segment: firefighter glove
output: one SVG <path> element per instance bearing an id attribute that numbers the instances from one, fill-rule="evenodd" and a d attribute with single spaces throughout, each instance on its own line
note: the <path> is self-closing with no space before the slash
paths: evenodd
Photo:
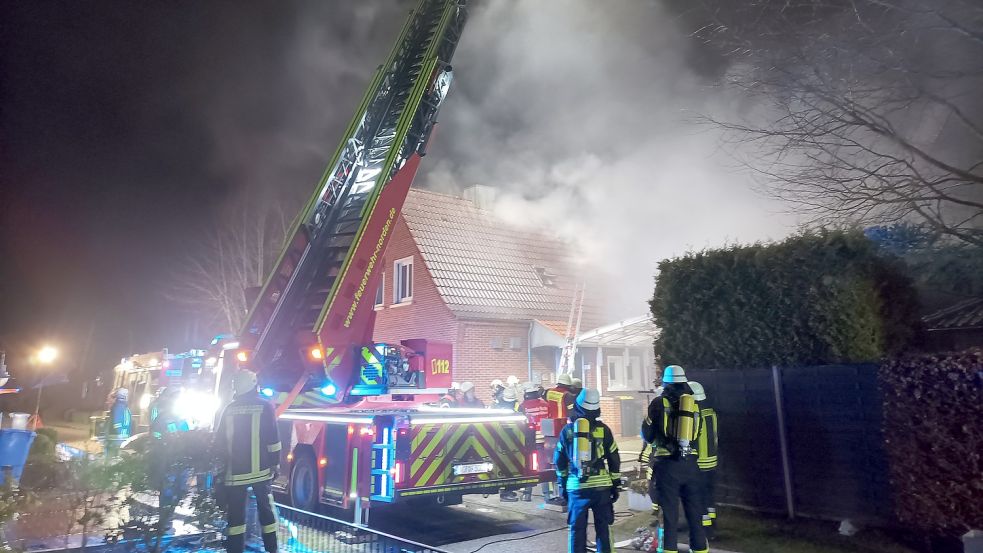
<path id="1" fill-rule="evenodd" d="M 611 502 L 615 504 L 618 500 L 620 496 L 620 491 L 618 487 L 614 486 L 611 489 Z"/>
<path id="2" fill-rule="evenodd" d="M 557 484 L 557 488 L 558 494 L 562 499 L 564 503 L 568 503 L 568 497 L 569 495 L 564 482 L 558 480 Z"/>

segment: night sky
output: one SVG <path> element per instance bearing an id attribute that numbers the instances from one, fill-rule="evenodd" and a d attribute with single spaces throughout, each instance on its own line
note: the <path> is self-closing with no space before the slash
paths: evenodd
<path id="1" fill-rule="evenodd" d="M 313 187 L 375 65 L 368 62 L 332 73 L 329 83 L 306 78 L 303 67 L 283 59 L 306 33 L 355 63 L 384 56 L 401 21 L 403 4 L 394 4 L 383 10 L 305 5 L 287 2 L 248 3 L 40 2 L 4 2 L 0 8 L 0 285 L 0 347 L 11 353 L 8 363 L 15 371 L 25 351 L 46 339 L 62 346 L 69 367 L 78 364 L 91 334 L 90 368 L 109 368 L 123 353 L 190 346 L 188 317 L 167 296 L 182 261 L 195 251 L 213 219 L 244 190 L 262 188 L 298 198 Z M 285 127 L 301 133 L 311 146 L 301 153 L 281 137 Z M 381 34 L 376 44 L 352 33 Z M 302 117 L 314 121 L 308 126 L 295 124 Z M 319 32 L 311 34 L 312 21 L 317 21 Z"/>

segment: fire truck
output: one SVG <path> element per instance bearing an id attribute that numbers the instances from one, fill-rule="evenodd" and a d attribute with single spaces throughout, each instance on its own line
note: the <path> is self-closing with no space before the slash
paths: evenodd
<path id="1" fill-rule="evenodd" d="M 311 198 L 298 216 L 275 267 L 257 295 L 236 341 L 224 344 L 225 367 L 231 354 L 238 368 L 256 371 L 262 393 L 276 404 L 282 444 L 281 473 L 274 482 L 295 507 L 311 511 L 323 504 L 352 510 L 356 523 L 364 521 L 371 505 L 415 502 L 458 503 L 464 494 L 488 494 L 530 486 L 541 480 L 534 431 L 521 414 L 495 409 L 438 408 L 433 404 L 451 385 L 453 358 L 451 345 L 412 337 L 395 344 L 372 343 L 374 293 L 380 281 L 382 260 L 405 198 L 432 136 L 437 115 L 452 81 L 451 59 L 468 16 L 464 0 L 421 0 L 411 12 L 388 58 L 376 72 L 361 103 Z"/>

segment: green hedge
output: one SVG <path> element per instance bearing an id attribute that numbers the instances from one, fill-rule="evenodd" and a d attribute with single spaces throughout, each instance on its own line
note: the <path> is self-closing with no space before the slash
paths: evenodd
<path id="1" fill-rule="evenodd" d="M 910 356 L 893 360 L 882 365 L 879 374 L 884 400 L 884 432 L 897 513 L 900 520 L 917 528 L 958 535 L 971 528 L 983 528 L 983 397 L 983 351 L 977 349 L 967 352 Z"/>
<path id="2" fill-rule="evenodd" d="M 703 368 L 807 365 L 873 361 L 904 349 L 915 334 L 917 323 L 915 292 L 897 262 L 879 254 L 873 244 L 858 231 L 823 231 L 799 234 L 777 244 L 759 244 L 699 252 L 661 262 L 650 308 L 661 333 L 656 342 L 656 353 L 663 362 Z"/>

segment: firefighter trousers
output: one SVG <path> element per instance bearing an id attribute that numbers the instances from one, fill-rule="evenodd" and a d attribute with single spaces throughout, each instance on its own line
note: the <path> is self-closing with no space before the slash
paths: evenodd
<path id="1" fill-rule="evenodd" d="M 716 517 L 715 500 L 716 478 L 716 468 L 712 469 L 699 471 L 702 484 L 704 506 L 703 519 L 703 525 L 708 528 L 714 525 Z"/>
<path id="2" fill-rule="evenodd" d="M 227 508 L 227 519 L 228 525 L 226 543 L 226 552 L 231 553 L 243 553 L 246 528 L 246 504 L 249 498 L 248 490 L 251 486 L 256 500 L 257 510 L 265 550 L 269 553 L 275 553 L 277 549 L 277 516 L 269 480 L 248 485 L 234 486 L 228 486 L 225 492 L 228 503 Z"/>
<path id="3" fill-rule="evenodd" d="M 609 527 L 614 521 L 614 506 L 611 500 L 611 487 L 600 487 L 572 490 L 568 490 L 568 497 L 569 553 L 583 553 L 587 551 L 586 547 L 588 520 L 589 511 L 593 512 L 597 553 L 612 553 L 612 548 Z"/>
<path id="4" fill-rule="evenodd" d="M 689 530 L 690 550 L 694 553 L 708 552 L 708 546 L 702 523 L 702 517 L 705 506 L 703 495 L 703 483 L 695 456 L 687 456 L 680 458 L 656 457 L 653 473 L 656 483 L 656 491 L 663 518 L 663 548 L 660 553 L 677 553 L 679 505 L 681 499 Z"/>

